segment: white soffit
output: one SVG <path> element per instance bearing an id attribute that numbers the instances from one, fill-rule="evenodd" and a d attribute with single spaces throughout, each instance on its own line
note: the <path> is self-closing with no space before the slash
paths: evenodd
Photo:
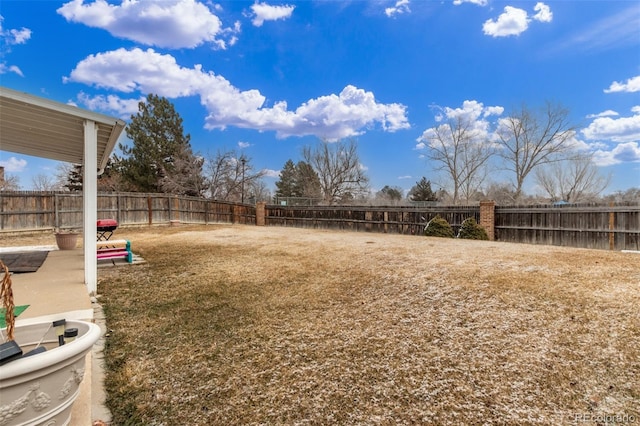
<path id="1" fill-rule="evenodd" d="M 86 120 L 94 121 L 98 127 L 97 146 L 97 161 L 98 169 L 104 168 L 119 137 L 125 126 L 125 122 L 119 119 L 10 89 L 0 86 L 0 150 L 38 157 L 78 164 L 83 164 L 84 148 L 84 124 Z"/>

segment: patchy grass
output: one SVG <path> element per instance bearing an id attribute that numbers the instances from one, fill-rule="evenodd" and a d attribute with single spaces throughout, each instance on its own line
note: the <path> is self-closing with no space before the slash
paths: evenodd
<path id="1" fill-rule="evenodd" d="M 147 259 L 147 264 L 99 270 L 99 290 L 110 330 L 106 348 L 108 404 L 117 425 L 258 424 L 573 424 L 579 415 L 628 415 L 640 420 L 640 272 L 638 255 L 599 251 L 405 236 L 234 226 L 118 230 L 121 236 L 131 239 L 134 251 Z"/>

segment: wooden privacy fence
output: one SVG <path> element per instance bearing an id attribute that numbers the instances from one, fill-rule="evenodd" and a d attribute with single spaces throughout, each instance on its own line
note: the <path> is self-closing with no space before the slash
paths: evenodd
<path id="1" fill-rule="evenodd" d="M 255 206 L 164 194 L 116 193 L 99 193 L 98 198 L 98 219 L 115 218 L 121 226 L 136 225 L 167 224 L 174 220 L 183 223 L 231 223 L 391 233 L 421 235 L 427 222 L 438 215 L 449 221 L 456 233 L 464 220 L 471 217 L 484 226 L 491 238 L 500 241 L 617 250 L 640 250 L 640 204 L 621 205 L 497 206 L 492 202 L 484 202 L 479 206 L 434 206 L 412 207 L 350 206 L 284 206 L 259 203 Z M 0 192 L 0 231 L 11 231 L 82 227 L 82 194 L 53 192 Z"/>
<path id="2" fill-rule="evenodd" d="M 182 197 L 164 194 L 120 193 L 99 193 L 97 199 L 97 219 L 116 219 L 120 225 L 163 224 L 174 220 L 186 223 L 213 223 L 217 222 L 251 224 L 255 224 L 255 206 L 215 201 L 192 197 Z M 0 231 L 34 230 L 60 228 L 81 228 L 83 224 L 83 194 L 51 192 L 0 192 Z"/>
<path id="3" fill-rule="evenodd" d="M 265 206 L 265 224 L 270 225 L 408 234 L 421 234 L 427 221 L 439 214 L 451 224 L 456 235 L 464 219 L 472 217 L 486 229 L 491 239 L 510 242 L 618 250 L 640 250 L 640 205 L 585 205 L 497 207 L 493 202 L 483 202 L 479 206 L 380 207 L 331 206 L 327 207 L 281 206 Z"/>
<path id="4" fill-rule="evenodd" d="M 470 217 L 480 220 L 478 206 L 451 206 L 419 207 L 337 206 L 284 206 L 268 205 L 265 212 L 265 224 L 273 226 L 286 226 L 308 228 L 333 229 L 406 234 L 421 234 L 428 221 L 439 215 L 448 221 L 456 232 L 464 220 Z"/>
<path id="5" fill-rule="evenodd" d="M 98 218 L 112 218 L 117 220 L 119 224 L 126 225 L 137 224 L 135 225 L 166 223 L 172 221 L 178 221 L 182 223 L 213 223 L 217 222 L 251 224 L 255 224 L 255 206 L 216 201 L 193 197 L 176 196 L 164 194 L 110 193 L 100 193 L 98 197 Z"/>
<path id="6" fill-rule="evenodd" d="M 612 205 L 583 205 L 495 207 L 495 227 L 496 240 L 512 242 L 538 244 L 568 246 L 586 248 L 617 250 L 640 250 L 640 205 Z"/>

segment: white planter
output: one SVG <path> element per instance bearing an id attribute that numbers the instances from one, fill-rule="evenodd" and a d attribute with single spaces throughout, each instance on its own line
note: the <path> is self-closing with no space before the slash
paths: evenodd
<path id="1" fill-rule="evenodd" d="M 46 333 L 43 343 L 47 348 L 46 352 L 12 361 L 0 367 L 0 426 L 33 425 L 66 425 L 70 423 L 71 407 L 79 392 L 79 386 L 84 376 L 85 364 L 85 356 L 102 333 L 98 325 L 81 321 L 67 321 L 66 328 L 78 328 L 78 336 L 75 341 L 58 347 L 58 339 L 54 327 L 46 331 L 51 323 L 39 323 L 22 326 L 16 326 L 14 335 L 16 341 L 25 352 L 35 347 Z"/>

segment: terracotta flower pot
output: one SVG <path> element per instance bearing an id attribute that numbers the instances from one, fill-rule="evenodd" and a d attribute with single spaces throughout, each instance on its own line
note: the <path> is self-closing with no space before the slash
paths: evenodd
<path id="1" fill-rule="evenodd" d="M 55 234 L 56 238 L 56 244 L 60 250 L 72 250 L 76 248 L 77 244 L 78 234 L 71 232 L 60 232 Z"/>

